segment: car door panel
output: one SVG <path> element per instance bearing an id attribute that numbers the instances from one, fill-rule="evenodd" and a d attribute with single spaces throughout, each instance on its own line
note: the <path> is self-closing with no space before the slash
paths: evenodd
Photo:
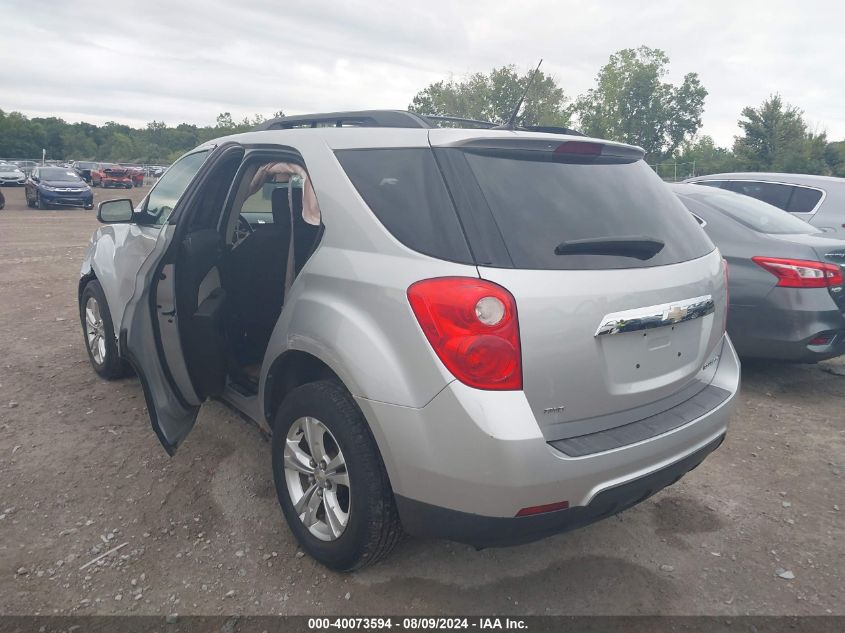
<path id="1" fill-rule="evenodd" d="M 173 454 L 183 439 L 189 434 L 195 423 L 199 406 L 208 394 L 198 393 L 188 367 L 184 342 L 180 334 L 179 319 L 192 319 L 194 313 L 184 314 L 184 305 L 179 295 L 179 272 L 176 268 L 188 234 L 191 217 L 184 210 L 190 209 L 208 176 L 222 159 L 226 158 L 230 150 L 242 151 L 236 143 L 226 143 L 212 149 L 174 205 L 168 224 L 160 232 L 153 251 L 139 269 L 132 298 L 126 308 L 121 335 L 121 351 L 134 366 L 142 382 L 152 424 L 162 444 L 169 454 Z M 210 273 L 212 266 L 204 272 L 200 281 Z M 194 305 L 198 297 L 195 293 L 193 300 Z"/>

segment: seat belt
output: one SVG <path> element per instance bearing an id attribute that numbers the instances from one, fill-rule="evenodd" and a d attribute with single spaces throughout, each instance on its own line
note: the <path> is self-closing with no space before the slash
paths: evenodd
<path id="1" fill-rule="evenodd" d="M 294 223 L 293 186 L 292 177 L 288 182 L 288 189 L 287 193 L 288 197 L 290 222 L 290 235 L 284 290 L 283 301 L 286 301 L 295 277 L 295 255 L 294 250 L 295 246 Z"/>

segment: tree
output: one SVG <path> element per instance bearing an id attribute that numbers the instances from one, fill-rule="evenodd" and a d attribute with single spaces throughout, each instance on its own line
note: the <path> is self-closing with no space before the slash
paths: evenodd
<path id="1" fill-rule="evenodd" d="M 773 171 L 826 174 L 831 170 L 826 160 L 828 143 L 825 132 L 818 133 L 810 132 L 799 108 L 784 102 L 779 94 L 773 94 L 757 108 L 747 107 L 742 110 L 738 125 L 744 134 L 735 138 L 734 153 L 741 169 L 756 171 Z"/>
<path id="2" fill-rule="evenodd" d="M 735 161 L 730 149 L 717 146 L 712 137 L 705 135 L 697 139 L 689 141 L 685 141 L 675 153 L 674 159 L 679 165 L 679 174 L 686 178 L 691 176 L 733 171 Z"/>
<path id="3" fill-rule="evenodd" d="M 696 73 L 687 73 L 680 85 L 675 86 L 662 80 L 667 73 L 670 59 L 663 51 L 643 46 L 637 49 L 623 49 L 611 55 L 608 62 L 597 74 L 595 87 L 577 99 L 575 105 L 580 130 L 589 135 L 638 145 L 644 148 L 649 158 L 656 159 L 669 156 L 687 139 L 691 139 L 700 128 L 706 89 L 702 86 Z"/>
<path id="4" fill-rule="evenodd" d="M 506 122 L 519 100 L 534 70 L 522 75 L 518 74 L 514 64 L 493 69 L 489 74 L 475 73 L 457 82 L 453 79 L 433 83 L 415 95 L 408 109 L 421 114 L 467 118 L 498 123 Z M 516 120 L 517 125 L 535 125 L 568 126 L 570 119 L 566 96 L 552 76 L 539 71 L 526 96 L 521 112 Z"/>

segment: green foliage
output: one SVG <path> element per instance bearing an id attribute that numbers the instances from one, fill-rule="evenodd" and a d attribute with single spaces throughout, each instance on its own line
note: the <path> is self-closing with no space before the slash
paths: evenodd
<path id="1" fill-rule="evenodd" d="M 727 148 L 718 147 L 710 136 L 705 135 L 693 141 L 684 141 L 675 154 L 673 159 L 684 166 L 684 177 L 734 171 L 736 167 L 736 161 L 731 151 Z"/>
<path id="2" fill-rule="evenodd" d="M 643 46 L 637 49 L 623 49 L 611 55 L 608 63 L 597 74 L 595 87 L 577 99 L 575 106 L 582 132 L 592 136 L 625 142 L 643 147 L 651 160 L 670 156 L 686 139 L 691 139 L 701 126 L 701 116 L 707 91 L 701 84 L 696 73 L 688 73 L 679 87 L 662 81 L 668 70 L 669 58 L 663 51 Z"/>
<path id="3" fill-rule="evenodd" d="M 734 151 L 739 167 L 743 170 L 825 174 L 833 170 L 828 160 L 836 161 L 836 152 L 828 152 L 826 134 L 809 131 L 800 108 L 784 103 L 779 93 L 769 97 L 758 108 L 748 107 L 743 109 L 738 124 L 744 134 L 735 138 Z"/>
<path id="4" fill-rule="evenodd" d="M 447 115 L 500 123 L 506 122 L 519 100 L 534 70 L 522 75 L 518 74 L 514 65 L 493 69 L 489 74 L 475 73 L 458 82 L 453 80 L 433 83 L 415 95 L 408 109 L 416 113 L 442 116 Z M 517 125 L 534 125 L 569 126 L 570 115 L 565 94 L 550 75 L 538 71 L 537 76 L 527 94 L 521 112 L 516 120 Z"/>
<path id="5" fill-rule="evenodd" d="M 172 128 L 160 121 L 150 121 L 143 130 L 112 122 L 99 126 L 86 123 L 68 123 L 58 118 L 29 118 L 18 112 L 6 113 L 0 109 L 0 158 L 40 158 L 42 149 L 46 149 L 48 159 L 67 160 L 95 160 L 154 164 L 171 162 L 187 151 L 206 141 L 220 136 L 248 131 L 266 119 L 259 114 L 235 123 L 230 113 L 221 113 L 217 118 L 216 125 L 201 127 L 184 123 Z M 273 116 L 283 116 L 281 109 Z"/>

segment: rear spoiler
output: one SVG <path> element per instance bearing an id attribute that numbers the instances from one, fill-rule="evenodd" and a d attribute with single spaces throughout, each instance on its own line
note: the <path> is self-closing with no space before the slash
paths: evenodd
<path id="1" fill-rule="evenodd" d="M 549 152 L 565 155 L 599 156 L 633 161 L 642 159 L 645 155 L 645 151 L 640 147 L 607 142 L 598 140 L 594 141 L 584 137 L 563 141 L 561 139 L 535 138 L 520 136 L 515 137 L 511 134 L 500 136 L 489 136 L 463 139 L 444 144 L 443 146 L 470 149 L 516 151 L 528 151 Z"/>

